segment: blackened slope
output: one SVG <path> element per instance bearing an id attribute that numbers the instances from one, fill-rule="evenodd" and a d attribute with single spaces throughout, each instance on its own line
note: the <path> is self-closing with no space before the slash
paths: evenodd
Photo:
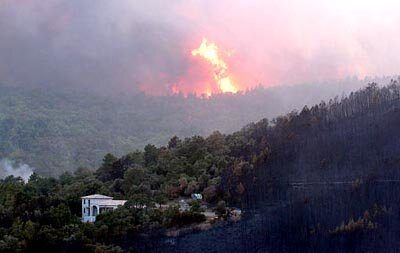
<path id="1" fill-rule="evenodd" d="M 267 127 L 261 122 L 250 125 L 235 135 L 250 135 L 254 143 L 251 152 L 241 151 L 246 156 L 260 152 L 262 143 L 267 141 L 270 152 L 269 160 L 257 167 L 257 180 L 248 180 L 246 185 L 248 190 L 248 201 L 252 203 L 260 198 L 265 199 L 271 197 L 271 193 L 282 191 L 291 182 L 318 182 L 349 181 L 359 179 L 367 180 L 377 178 L 399 179 L 400 153 L 400 136 L 398 129 L 400 122 L 400 86 L 395 81 L 387 87 L 379 88 L 375 84 L 371 84 L 366 88 L 351 94 L 341 100 L 335 99 L 327 103 L 323 102 L 310 108 L 306 107 L 299 113 L 295 112 L 275 119 L 272 126 Z"/>

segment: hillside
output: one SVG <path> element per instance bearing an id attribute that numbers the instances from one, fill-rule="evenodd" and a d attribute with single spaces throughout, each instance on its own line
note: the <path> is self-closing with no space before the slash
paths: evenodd
<path id="1" fill-rule="evenodd" d="M 0 86 L 0 159 L 6 158 L 28 164 L 42 175 L 58 175 L 64 171 L 72 171 L 81 166 L 93 168 L 99 166 L 103 156 L 109 152 L 119 156 L 137 149 L 142 149 L 146 144 L 165 145 L 172 136 L 176 135 L 182 138 L 193 135 L 207 135 L 217 130 L 223 133 L 231 133 L 240 129 L 243 125 L 266 117 L 271 118 L 286 113 L 295 108 L 300 109 L 306 104 L 311 105 L 339 94 L 347 93 L 364 85 L 365 81 L 350 79 L 337 82 L 329 82 L 321 84 L 309 84 L 265 89 L 261 88 L 245 93 L 234 95 L 218 95 L 206 100 L 192 96 L 186 98 L 178 95 L 174 96 L 154 97 L 142 94 L 117 96 L 109 95 L 97 95 L 91 92 L 76 91 L 51 88 L 45 89 Z M 382 78 L 381 83 L 387 82 Z"/>
<path id="2" fill-rule="evenodd" d="M 277 118 L 271 126 L 264 122 L 252 124 L 232 136 L 245 135 L 251 145 L 244 149 L 253 151 L 241 153 L 244 159 L 250 159 L 249 154 L 257 154 L 268 142 L 268 160 L 254 167 L 250 178 L 240 178 L 246 191 L 241 203 L 247 206 L 247 218 L 242 222 L 219 227 L 213 230 L 183 235 L 169 240 L 159 240 L 157 247 L 162 248 L 167 252 L 178 252 L 196 249 L 192 252 L 222 251 L 255 252 L 348 252 L 385 252 L 396 251 L 400 248 L 398 229 L 400 222 L 398 214 L 400 210 L 398 190 L 400 186 L 400 137 L 397 127 L 400 123 L 400 87 L 398 82 L 392 82 L 388 87 L 378 88 L 375 83 L 340 100 L 335 99 Z M 140 249 L 152 249 L 156 247 L 148 241 L 147 246 Z M 212 238 L 219 239 L 212 242 Z"/>
<path id="3" fill-rule="evenodd" d="M 12 176 L 0 181 L 0 249 L 7 250 L 18 249 L 32 251 L 48 250 L 70 252 L 82 250 L 91 252 L 100 251 L 156 251 L 161 248 L 168 252 L 186 251 L 191 248 L 195 252 L 230 249 L 244 251 L 293 250 L 300 249 L 306 251 L 311 249 L 341 251 L 350 247 L 356 251 L 378 251 L 394 249 L 399 238 L 396 227 L 400 224 L 398 216 L 400 209 L 397 191 L 400 181 L 399 165 L 400 137 L 396 127 L 400 122 L 400 84 L 393 80 L 389 85 L 380 88 L 374 83 L 341 99 L 334 99 L 281 116 L 270 122 L 266 119 L 248 125 L 241 130 L 227 135 L 216 132 L 205 138 L 198 136 L 182 139 L 174 137 L 164 146 L 146 145 L 143 151 L 132 152 L 119 158 L 109 154 L 104 157 L 102 165 L 95 172 L 80 168 L 74 174 L 64 173 L 58 179 L 41 177 L 35 173 L 26 184 Z M 178 201 L 195 192 L 202 193 L 206 204 L 214 207 L 223 220 L 227 217 L 226 204 L 243 207 L 245 218 L 237 224 L 227 222 L 205 232 L 191 233 L 169 237 L 163 232 L 172 228 L 181 228 L 204 220 L 199 207 L 193 202 L 189 211 L 181 211 L 171 203 L 163 210 L 160 204 Z M 78 218 L 81 212 L 80 197 L 96 193 L 105 194 L 129 201 L 124 206 L 114 211 L 99 215 L 95 224 L 81 223 Z M 293 183 L 301 182 L 301 188 L 293 187 Z"/>

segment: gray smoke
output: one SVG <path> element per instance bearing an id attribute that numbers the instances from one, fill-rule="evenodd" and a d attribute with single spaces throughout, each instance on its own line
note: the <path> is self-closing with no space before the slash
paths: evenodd
<path id="1" fill-rule="evenodd" d="M 99 90 L 112 90 L 119 89 L 135 91 L 150 77 L 156 85 L 167 80 L 158 78 L 155 73 L 167 73 L 172 78 L 180 76 L 186 65 L 186 55 L 181 51 L 184 32 L 178 28 L 179 21 L 172 22 L 168 14 L 169 5 L 163 1 L 152 1 L 148 4 L 143 1 L 115 1 L 101 0 L 97 1 L 67 0 L 29 0 L 21 2 L 12 0 L 0 1 L 0 78 L 0 82 L 6 85 L 35 86 L 46 86 L 92 88 Z"/>
<path id="2" fill-rule="evenodd" d="M 235 60 L 229 67 L 243 79 L 246 85 L 254 86 L 260 83 L 268 86 L 340 79 L 355 75 L 359 77 L 391 75 L 398 74 L 400 62 L 400 37 L 396 36 L 400 19 L 397 11 L 400 5 L 397 1 L 370 1 L 354 0 L 351 4 L 344 0 L 330 1 L 277 1 L 255 0 L 250 1 L 212 0 L 196 1 L 166 0 L 95 0 L 0 0 L 0 84 L 8 85 L 73 87 L 109 91 L 139 91 L 144 86 L 161 94 L 170 89 L 168 85 L 179 81 L 182 76 L 190 75 L 194 80 L 185 80 L 185 85 L 192 85 L 197 79 L 198 72 L 191 68 L 196 64 L 190 56 L 190 52 L 204 36 L 228 49 L 235 49 Z"/>
<path id="3" fill-rule="evenodd" d="M 26 182 L 28 181 L 33 172 L 33 168 L 26 164 L 20 163 L 7 159 L 4 159 L 0 160 L 0 179 L 3 179 L 11 175 L 15 177 L 20 177 Z"/>

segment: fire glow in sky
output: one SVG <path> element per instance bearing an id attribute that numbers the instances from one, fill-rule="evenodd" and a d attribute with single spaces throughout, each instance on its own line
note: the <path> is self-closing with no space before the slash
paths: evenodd
<path id="1" fill-rule="evenodd" d="M 233 83 L 229 75 L 229 71 L 227 63 L 223 60 L 222 56 L 223 52 L 218 48 L 218 46 L 213 43 L 208 42 L 204 37 L 200 46 L 192 51 L 192 56 L 199 56 L 203 58 L 210 63 L 214 71 L 213 76 L 215 80 L 218 85 L 219 91 L 225 93 L 225 92 L 236 93 L 238 90 Z M 211 89 L 207 87 L 206 92 L 207 96 L 211 96 Z M 224 55 L 229 56 L 232 54 L 228 52 Z"/>
<path id="2" fill-rule="evenodd" d="M 326 1 L 304 0 L 250 0 L 242 1 L 220 0 L 149 0 L 145 1 L 131 0 L 112 1 L 108 0 L 87 1 L 77 0 L 0 0 L 0 82 L 10 85 L 51 86 L 73 87 L 99 91 L 134 94 L 142 91 L 148 95 L 193 94 L 200 96 L 227 92 L 232 93 L 249 90 L 260 85 L 267 87 L 339 80 L 355 76 L 359 78 L 394 75 L 399 74 L 400 56 L 399 16 L 400 0 L 346 0 Z"/>

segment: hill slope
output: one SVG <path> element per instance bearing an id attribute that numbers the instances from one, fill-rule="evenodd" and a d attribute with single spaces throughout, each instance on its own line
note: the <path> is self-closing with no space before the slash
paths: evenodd
<path id="1" fill-rule="evenodd" d="M 301 108 L 306 104 L 313 104 L 345 91 L 349 91 L 361 86 L 364 82 L 354 79 L 350 79 L 340 82 L 265 89 L 261 88 L 244 94 L 233 95 L 219 95 L 206 100 L 192 96 L 185 98 L 181 96 L 152 97 L 141 94 L 117 97 L 97 95 L 93 93 L 51 89 L 29 89 L 0 86 L 0 158 L 7 158 L 27 163 L 40 173 L 46 175 L 56 175 L 64 171 L 72 171 L 80 166 L 97 167 L 105 154 L 109 152 L 119 155 L 141 148 L 148 143 L 164 146 L 173 135 L 184 137 L 194 135 L 207 135 L 216 129 L 226 134 L 239 130 L 241 126 L 265 117 L 270 118 L 286 113 L 295 108 Z"/>
<path id="2" fill-rule="evenodd" d="M 400 136 L 396 127 L 400 124 L 400 84 L 394 80 L 390 85 L 380 88 L 374 83 L 341 99 L 335 99 L 279 117 L 270 122 L 266 119 L 248 125 L 241 130 L 227 135 L 216 132 L 205 138 L 196 136 L 182 140 L 174 137 L 164 146 L 147 145 L 143 151 L 132 152 L 119 158 L 109 154 L 104 157 L 103 162 L 96 172 L 80 168 L 74 174 L 65 173 L 57 179 L 41 177 L 34 173 L 27 183 L 11 176 L 0 181 L 0 249 L 11 252 L 15 249 L 34 252 L 46 250 L 69 252 L 107 249 L 118 251 L 135 249 L 140 252 L 158 251 L 173 252 L 192 251 L 196 252 L 236 250 L 240 252 L 271 251 L 347 251 L 392 251 L 398 249 L 398 233 L 400 205 L 398 191 L 400 187 Z M 221 217 L 229 217 L 225 205 L 238 205 L 244 210 L 243 219 L 235 224 L 222 222 L 213 229 L 191 233 L 188 225 L 204 221 L 200 206 L 193 203 L 189 211 L 181 211 L 171 203 L 176 203 L 194 192 L 202 193 L 206 204 L 215 206 Z M 95 193 L 106 194 L 121 199 L 130 200 L 123 206 L 113 211 L 100 214 L 94 224 L 81 223 L 78 218 L 81 214 L 81 196 Z M 189 233 L 176 237 L 168 237 L 163 232 L 170 228 L 181 228 Z M 316 184 L 293 187 L 292 182 L 300 182 Z M 169 199 L 170 203 L 165 209 L 158 207 Z"/>

